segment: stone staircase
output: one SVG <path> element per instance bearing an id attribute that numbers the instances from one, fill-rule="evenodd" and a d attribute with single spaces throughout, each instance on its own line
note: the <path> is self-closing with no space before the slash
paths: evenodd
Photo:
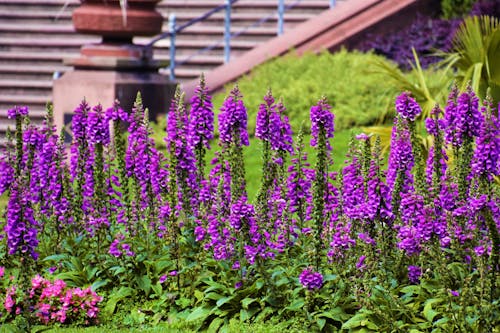
<path id="1" fill-rule="evenodd" d="M 28 105 L 35 121 L 41 121 L 45 105 L 51 99 L 53 79 L 71 68 L 63 65 L 63 59 L 78 57 L 80 45 L 101 41 L 98 37 L 78 34 L 74 31 L 71 20 L 72 11 L 79 4 L 79 0 L 0 0 L 0 132 L 4 132 L 12 122 L 6 119 L 6 110 L 16 105 Z M 186 29 L 177 36 L 177 46 L 176 63 L 183 63 L 175 71 L 178 82 L 185 82 L 198 77 L 202 71 L 207 72 L 223 63 L 223 48 L 224 12 L 219 12 L 209 18 Z M 250 28 L 231 41 L 231 60 L 236 59 L 243 53 L 275 36 L 277 32 L 277 17 L 273 14 L 277 8 L 277 0 L 241 0 L 233 6 L 231 32 L 236 34 L 265 16 L 273 15 L 265 24 Z M 175 12 L 178 26 L 225 2 L 221 0 L 167 0 L 161 2 L 157 8 L 165 18 L 163 30 L 168 30 L 168 16 Z M 288 31 L 299 24 L 312 18 L 329 8 L 329 0 L 303 0 L 299 5 L 285 13 L 284 31 Z M 169 60 L 169 39 L 164 39 L 155 44 L 155 58 L 159 60 Z M 219 41 L 218 45 L 208 52 L 192 57 L 194 53 Z M 137 44 L 147 44 L 152 38 L 135 38 Z M 296 0 L 285 0 L 286 5 L 293 4 Z M 160 71 L 168 76 L 168 68 Z"/>

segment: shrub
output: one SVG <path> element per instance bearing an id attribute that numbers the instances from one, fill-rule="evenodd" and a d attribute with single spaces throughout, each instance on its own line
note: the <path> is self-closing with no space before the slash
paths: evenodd
<path id="1" fill-rule="evenodd" d="M 473 5 L 476 0 L 441 0 L 441 7 L 443 18 L 448 19 L 454 18 L 461 17 L 467 14 L 471 9 Z"/>
<path id="2" fill-rule="evenodd" d="M 363 50 L 373 50 L 377 54 L 382 55 L 396 62 L 402 69 L 410 70 L 414 59 L 412 52 L 413 47 L 420 58 L 421 64 L 425 69 L 431 64 L 442 59 L 433 54 L 438 50 L 446 50 L 450 49 L 454 33 L 460 22 L 458 19 L 447 20 L 439 19 L 432 19 L 422 15 L 418 15 L 411 25 L 404 29 L 390 34 L 372 36 L 359 47 Z"/>
<path id="3" fill-rule="evenodd" d="M 372 50 L 377 54 L 382 55 L 395 62 L 403 69 L 407 70 L 411 69 L 414 58 L 412 52 L 413 47 L 416 51 L 423 69 L 441 60 L 443 56 L 436 54 L 440 51 L 449 52 L 452 48 L 452 42 L 456 32 L 463 19 L 462 16 L 468 13 L 476 16 L 487 15 L 497 17 L 500 15 L 500 0 L 475 2 L 473 7 L 467 6 L 467 11 L 460 15 L 455 15 L 445 19 L 438 18 L 438 19 L 422 15 L 418 15 L 416 19 L 406 28 L 392 33 L 381 35 L 371 35 L 359 48 L 365 51 Z"/>
<path id="4" fill-rule="evenodd" d="M 372 62 L 376 59 L 391 65 L 388 61 L 379 56 L 343 50 L 333 54 L 325 52 L 317 55 L 306 54 L 300 57 L 293 53 L 273 60 L 256 68 L 248 75 L 237 82 L 240 90 L 247 99 L 247 107 L 249 115 L 249 132 L 253 133 L 255 126 L 255 115 L 257 114 L 260 96 L 264 95 L 271 86 L 274 96 L 282 97 L 287 108 L 286 112 L 290 119 L 293 130 L 297 132 L 302 122 L 308 122 L 308 109 L 317 96 L 324 96 L 335 105 L 337 117 L 336 124 L 338 130 L 347 129 L 355 126 L 370 125 L 379 121 L 381 116 L 386 114 L 392 109 L 391 102 L 397 94 L 397 90 L 382 84 L 383 76 L 373 72 Z M 220 93 L 214 96 L 214 105 L 219 107 L 222 103 L 226 93 Z"/>
<path id="5" fill-rule="evenodd" d="M 472 15 L 478 16 L 482 15 L 486 15 L 495 17 L 500 18 L 500 0 L 482 0 L 484 1 L 479 1 L 475 2 L 470 13 Z"/>

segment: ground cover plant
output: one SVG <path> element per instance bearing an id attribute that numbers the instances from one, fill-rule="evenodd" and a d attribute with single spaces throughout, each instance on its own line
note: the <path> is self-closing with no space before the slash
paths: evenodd
<path id="1" fill-rule="evenodd" d="M 380 141 L 364 133 L 353 137 L 345 161 L 332 161 L 334 118 L 328 99 L 322 97 L 310 109 L 310 142 L 305 142 L 302 130 L 294 142 L 285 105 L 269 91 L 262 99 L 256 119 L 255 137 L 261 141 L 262 165 L 261 186 L 254 201 L 248 198 L 243 153 L 249 142 L 247 108 L 237 86 L 227 96 L 218 115 L 218 141 L 214 142 L 214 110 L 203 79 L 188 107 L 180 90 L 171 104 L 167 122 L 166 155 L 158 150 L 152 137 L 148 114 L 139 97 L 130 115 L 117 104 L 106 110 L 100 105 L 91 108 L 84 100 L 75 111 L 72 127 L 73 142 L 68 152 L 64 149 L 62 137 L 55 134 L 49 115 L 43 128 L 30 126 L 27 108 L 17 107 L 8 112 L 16 121 L 16 131 L 12 136 L 13 143 L 0 162 L 0 189 L 8 194 L 1 246 L 1 322 L 14 330 L 34 330 L 43 325 L 106 325 L 113 328 L 179 325 L 197 330 L 228 331 L 240 322 L 244 325 L 279 322 L 283 329 L 302 331 L 387 332 L 391 331 L 450 332 L 490 332 L 499 330 L 499 261 L 500 195 L 495 178 L 500 174 L 500 124 L 497 107 L 487 97 L 481 102 L 471 88 L 451 91 L 444 109 L 437 105 L 424 123 L 433 140 L 432 148 L 426 157 L 418 147 L 415 120 L 423 110 L 407 91 L 400 94 L 395 103 L 396 111 L 387 170 L 382 169 Z M 312 166 L 303 147 L 308 143 L 314 148 L 315 162 Z M 205 160 L 208 148 L 216 151 L 212 161 Z M 345 165 L 339 172 L 332 172 L 336 163 Z"/>
<path id="2" fill-rule="evenodd" d="M 416 18 L 408 27 L 389 33 L 381 35 L 370 35 L 358 48 L 365 51 L 371 50 L 375 53 L 384 56 L 397 63 L 400 68 L 407 70 L 413 69 L 414 57 L 412 50 L 413 48 L 419 57 L 422 67 L 426 68 L 431 65 L 441 61 L 446 55 L 444 53 L 453 51 L 453 41 L 460 25 L 463 24 L 464 20 L 474 16 L 490 16 L 493 18 L 500 18 L 500 0 L 481 1 L 475 2 L 467 0 L 466 1 L 446 0 L 442 2 L 444 14 L 444 18 L 438 18 L 420 14 Z M 476 45 L 476 49 L 480 49 L 480 45 Z M 457 7 L 456 3 L 460 3 Z"/>

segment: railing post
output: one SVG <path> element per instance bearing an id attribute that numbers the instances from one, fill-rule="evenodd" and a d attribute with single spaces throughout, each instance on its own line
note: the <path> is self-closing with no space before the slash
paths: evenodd
<path id="1" fill-rule="evenodd" d="M 225 0 L 226 9 L 225 10 L 225 20 L 224 41 L 224 63 L 228 63 L 230 59 L 231 48 L 230 44 L 231 38 L 231 0 Z"/>
<path id="2" fill-rule="evenodd" d="M 169 16 L 168 29 L 169 27 L 170 37 L 170 51 L 169 49 L 170 57 L 170 62 L 169 66 L 170 72 L 170 79 L 171 81 L 175 81 L 175 77 L 176 57 L 176 16 L 173 12 Z"/>
<path id="3" fill-rule="evenodd" d="M 330 8 L 334 8 L 336 3 L 336 0 L 330 0 Z"/>
<path id="4" fill-rule="evenodd" d="M 279 0 L 278 3 L 278 35 L 282 35 L 283 34 L 284 18 L 284 14 L 285 10 L 284 5 L 284 0 Z"/>

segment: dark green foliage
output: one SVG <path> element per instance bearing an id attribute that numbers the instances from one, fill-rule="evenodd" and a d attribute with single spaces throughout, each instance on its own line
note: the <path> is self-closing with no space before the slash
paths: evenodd
<path id="1" fill-rule="evenodd" d="M 441 0 L 441 6 L 442 14 L 443 18 L 448 19 L 465 16 L 471 9 L 473 5 L 476 1 L 474 0 Z"/>

